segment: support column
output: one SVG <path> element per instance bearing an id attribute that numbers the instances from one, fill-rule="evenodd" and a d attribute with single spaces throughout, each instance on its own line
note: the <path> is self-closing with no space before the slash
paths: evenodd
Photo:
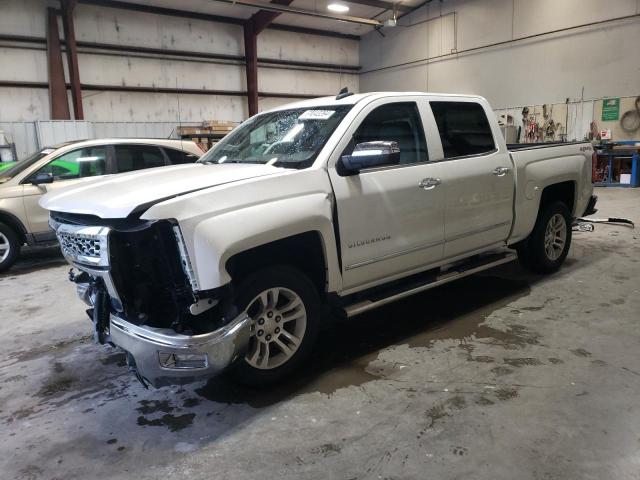
<path id="1" fill-rule="evenodd" d="M 50 112 L 51 119 L 58 120 L 66 120 L 70 119 L 70 114 L 67 96 L 62 58 L 56 8 L 48 8 L 47 13 L 48 17 L 47 22 L 47 47 L 49 96 Z"/>
<path id="2" fill-rule="evenodd" d="M 68 68 L 70 80 L 75 119 L 80 120 L 84 120 L 82 97 L 78 63 L 77 49 L 75 35 L 73 16 L 76 4 L 76 0 L 61 0 L 62 16 L 68 64 Z"/>
<path id="3" fill-rule="evenodd" d="M 263 10 L 260 10 L 251 16 L 244 24 L 244 36 L 246 67 L 248 104 L 249 116 L 255 115 L 258 111 L 258 95 L 257 40 L 258 35 L 282 13 Z M 271 3 L 282 5 L 290 5 L 294 0 L 271 0 Z"/>
<path id="4" fill-rule="evenodd" d="M 244 42 L 246 69 L 246 73 L 247 93 L 249 117 L 258 113 L 258 89 L 257 66 L 257 35 L 254 28 L 254 22 L 249 21 L 244 24 Z"/>

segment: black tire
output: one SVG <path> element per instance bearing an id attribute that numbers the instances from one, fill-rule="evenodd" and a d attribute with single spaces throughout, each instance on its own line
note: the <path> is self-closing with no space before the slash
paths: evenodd
<path id="1" fill-rule="evenodd" d="M 0 272 L 3 272 L 9 269 L 18 259 L 20 252 L 21 245 L 17 234 L 13 229 L 5 224 L 0 222 Z M 5 252 L 4 247 L 8 247 L 8 254 L 4 255 Z"/>
<path id="2" fill-rule="evenodd" d="M 572 237 L 572 221 L 571 214 L 565 203 L 557 201 L 543 206 L 540 211 L 533 230 L 527 240 L 516 247 L 521 264 L 527 268 L 537 273 L 552 273 L 558 270 L 564 262 L 568 254 Z M 546 233 L 552 219 L 558 220 L 557 215 L 561 215 L 564 220 L 564 232 L 565 238 L 562 249 L 557 257 L 549 253 L 545 243 L 545 239 Z"/>
<path id="3" fill-rule="evenodd" d="M 295 268 L 283 265 L 267 267 L 245 277 L 235 289 L 236 293 L 233 304 L 242 312 L 251 307 L 248 313 L 255 321 L 247 355 L 236 363 L 230 372 L 233 378 L 240 383 L 258 387 L 274 384 L 291 374 L 303 364 L 311 352 L 318 335 L 321 313 L 321 305 L 317 289 L 309 278 L 303 273 Z M 282 348 L 274 343 L 280 341 L 291 347 L 287 338 L 283 338 L 286 308 L 289 304 L 284 301 L 292 302 L 287 296 L 292 292 L 302 301 L 306 315 L 306 324 L 296 351 L 283 363 L 267 369 L 257 367 L 251 364 L 249 359 L 256 351 L 259 332 L 264 332 L 260 335 L 262 343 L 269 343 L 271 350 L 266 350 L 272 353 L 276 351 L 276 355 L 285 355 L 280 360 L 287 357 Z M 273 307 L 272 312 L 284 312 L 281 317 L 277 314 L 270 320 L 266 318 L 270 307 L 265 310 L 261 310 L 262 302 L 255 300 L 261 293 L 274 288 L 282 289 L 279 295 L 280 309 Z M 291 329 L 290 325 L 298 326 L 298 320 L 288 320 L 286 329 Z M 282 327 L 280 336 L 275 336 L 278 325 Z M 280 324 L 275 324 L 276 318 L 283 318 Z M 262 326 L 257 323 L 262 319 L 254 317 L 264 317 Z M 269 304 L 272 304 L 273 297 L 269 297 Z M 270 342 L 265 341 L 271 336 Z M 263 354 L 260 359 L 265 359 Z M 251 311 L 258 306 L 257 310 Z"/>

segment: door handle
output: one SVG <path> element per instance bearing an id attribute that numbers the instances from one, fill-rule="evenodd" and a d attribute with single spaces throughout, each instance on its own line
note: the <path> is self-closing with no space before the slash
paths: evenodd
<path id="1" fill-rule="evenodd" d="M 493 171 L 492 173 L 497 176 L 503 176 L 507 174 L 510 170 L 510 168 L 506 167 L 496 167 Z"/>
<path id="2" fill-rule="evenodd" d="M 426 178 L 422 180 L 421 180 L 418 185 L 419 187 L 425 190 L 430 190 L 438 186 L 442 183 L 440 179 L 438 178 Z"/>

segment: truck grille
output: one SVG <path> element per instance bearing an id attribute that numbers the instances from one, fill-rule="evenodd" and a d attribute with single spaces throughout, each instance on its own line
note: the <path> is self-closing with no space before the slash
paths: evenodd
<path id="1" fill-rule="evenodd" d="M 57 237 L 60 243 L 63 254 L 70 262 L 103 267 L 109 266 L 108 236 L 110 231 L 110 227 L 92 226 L 80 226 L 61 224 L 56 231 Z"/>

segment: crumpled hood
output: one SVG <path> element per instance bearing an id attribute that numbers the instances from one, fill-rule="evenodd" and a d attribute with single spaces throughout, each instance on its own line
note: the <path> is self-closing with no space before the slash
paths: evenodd
<path id="1" fill-rule="evenodd" d="M 52 192 L 44 196 L 39 202 L 42 207 L 51 211 L 94 215 L 104 218 L 124 218 L 141 206 L 149 205 L 184 194 L 229 183 L 283 172 L 283 169 L 271 166 L 250 164 L 191 164 L 156 168 L 105 177 Z"/>

